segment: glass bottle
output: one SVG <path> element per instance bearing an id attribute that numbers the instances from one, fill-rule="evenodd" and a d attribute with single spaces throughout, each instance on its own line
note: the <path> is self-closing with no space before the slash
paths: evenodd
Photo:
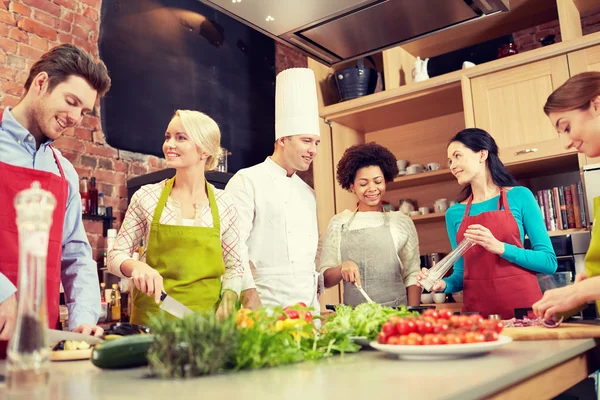
<path id="1" fill-rule="evenodd" d="M 81 179 L 80 184 L 80 192 L 82 207 L 82 214 L 89 214 L 89 198 L 88 179 L 85 177 Z"/>
<path id="2" fill-rule="evenodd" d="M 96 186 L 96 179 L 95 177 L 91 177 L 90 181 L 89 192 L 89 214 L 96 216 L 98 215 L 98 190 Z"/>
<path id="3" fill-rule="evenodd" d="M 98 215 L 101 216 L 106 216 L 106 209 L 104 203 L 104 195 L 103 193 L 99 193 L 98 196 Z"/>
<path id="4" fill-rule="evenodd" d="M 9 392 L 32 394 L 35 390 L 43 390 L 49 385 L 50 349 L 47 342 L 47 331 L 48 321 L 46 299 L 46 263 L 49 235 L 52 222 L 52 215 L 56 205 L 56 200 L 52 193 L 42 189 L 39 182 L 35 181 L 30 187 L 18 193 L 14 201 L 19 238 L 19 265 L 17 317 L 15 329 L 9 341 L 7 352 L 7 385 Z"/>
<path id="5" fill-rule="evenodd" d="M 111 302 L 111 316 L 112 321 L 120 321 L 121 317 L 121 298 L 118 286 L 116 283 L 112 285 Z"/>

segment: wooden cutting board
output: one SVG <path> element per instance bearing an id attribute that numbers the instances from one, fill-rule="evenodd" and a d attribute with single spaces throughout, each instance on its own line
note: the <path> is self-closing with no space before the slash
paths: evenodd
<path id="1" fill-rule="evenodd" d="M 557 328 L 546 328 L 542 326 L 523 327 L 511 328 L 505 328 L 501 334 L 512 337 L 516 341 L 539 340 L 554 340 L 571 339 L 594 338 L 600 338 L 600 325 L 595 325 L 571 323 L 563 323 Z"/>
<path id="2" fill-rule="evenodd" d="M 79 360 L 90 359 L 92 352 L 92 348 L 88 349 L 80 350 L 63 350 L 51 351 L 51 361 L 66 361 Z"/>

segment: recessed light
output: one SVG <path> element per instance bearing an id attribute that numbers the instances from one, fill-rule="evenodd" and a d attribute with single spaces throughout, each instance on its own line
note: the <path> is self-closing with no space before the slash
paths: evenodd
<path id="1" fill-rule="evenodd" d="M 232 3 L 241 3 L 241 0 L 232 0 Z"/>
<path id="2" fill-rule="evenodd" d="M 273 17 L 269 15 L 269 16 L 266 17 L 266 20 L 267 22 L 274 21 L 274 18 Z"/>

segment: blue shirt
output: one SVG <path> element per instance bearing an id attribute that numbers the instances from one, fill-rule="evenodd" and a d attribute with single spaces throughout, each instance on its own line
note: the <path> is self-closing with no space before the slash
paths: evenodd
<path id="1" fill-rule="evenodd" d="M 521 242 L 524 243 L 524 236 L 528 235 L 533 249 L 523 249 L 511 244 L 504 243 L 505 250 L 501 257 L 519 266 L 538 273 L 553 274 L 557 268 L 557 259 L 548 234 L 539 205 L 530 190 L 521 186 L 517 186 L 507 191 L 507 197 L 510 209 L 517 223 L 520 233 Z M 456 235 L 462 221 L 467 205 L 458 203 L 448 209 L 445 216 L 448 235 L 453 249 L 457 247 Z M 443 279 L 446 283 L 445 293 L 454 293 L 463 290 L 464 262 L 462 257 L 455 263 L 453 275 Z M 484 212 L 499 210 L 499 195 L 483 202 L 472 204 L 469 215 L 474 216 Z"/>
<path id="2" fill-rule="evenodd" d="M 96 263 L 92 257 L 92 252 L 82 222 L 81 198 L 79 192 L 79 179 L 77 173 L 70 162 L 56 150 L 58 157 L 68 182 L 68 194 L 63 232 L 61 274 L 61 280 L 63 285 L 67 307 L 69 312 L 69 329 L 71 330 L 84 323 L 96 325 L 100 314 L 100 290 Z M 49 140 L 36 149 L 36 142 L 34 137 L 21 125 L 14 118 L 8 108 L 4 112 L 0 132 L 0 161 L 12 165 L 46 171 L 60 175 L 52 150 L 49 146 L 53 142 Z M 6 276 L 0 273 L 0 303 L 17 291 L 15 287 Z"/>

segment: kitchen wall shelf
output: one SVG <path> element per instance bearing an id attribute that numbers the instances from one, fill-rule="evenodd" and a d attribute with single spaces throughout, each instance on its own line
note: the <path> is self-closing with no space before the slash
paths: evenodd
<path id="1" fill-rule="evenodd" d="M 111 217 L 105 216 L 94 215 L 88 214 L 82 214 L 82 219 L 86 220 L 101 221 L 102 221 L 103 227 L 103 236 L 106 237 L 107 235 L 107 230 L 112 228 L 113 222 L 114 220 L 115 222 L 115 217 L 109 216 Z M 107 209 L 110 208 L 110 213 L 112 216 L 112 207 L 107 207 Z"/>
<path id="2" fill-rule="evenodd" d="M 426 222 L 431 222 L 444 221 L 445 219 L 445 212 L 440 212 L 438 213 L 431 213 L 423 215 L 411 216 L 411 218 L 415 223 Z"/>
<path id="3" fill-rule="evenodd" d="M 558 230 L 552 231 L 548 231 L 548 233 L 550 237 L 557 236 L 567 235 L 575 233 L 586 232 L 590 230 L 586 228 L 575 228 L 577 229 Z"/>

